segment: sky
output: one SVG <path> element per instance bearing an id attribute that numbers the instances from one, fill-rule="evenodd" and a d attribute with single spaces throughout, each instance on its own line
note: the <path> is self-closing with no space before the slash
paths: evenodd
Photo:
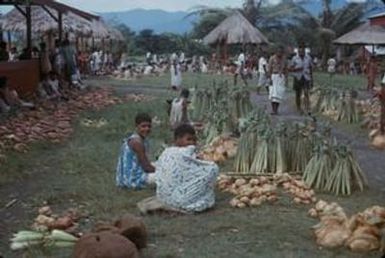
<path id="1" fill-rule="evenodd" d="M 195 6 L 200 5 L 214 6 L 223 7 L 227 6 L 234 7 L 240 7 L 243 1 L 244 0 L 59 0 L 59 1 L 88 11 L 99 12 L 122 11 L 136 8 L 153 9 L 161 9 L 169 11 L 185 11 Z"/>

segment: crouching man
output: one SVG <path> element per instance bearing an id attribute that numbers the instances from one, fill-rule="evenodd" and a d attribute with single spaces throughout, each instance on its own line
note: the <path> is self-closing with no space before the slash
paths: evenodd
<path id="1" fill-rule="evenodd" d="M 215 202 L 215 185 L 219 170 L 218 166 L 213 162 L 203 161 L 196 158 L 196 136 L 194 128 L 190 125 L 184 124 L 177 127 L 174 132 L 174 146 L 165 149 L 156 163 L 156 197 L 152 197 L 144 200 L 138 203 L 138 207 L 143 214 L 159 211 L 167 211 L 185 213 L 190 213 L 201 212 L 214 206 Z"/>

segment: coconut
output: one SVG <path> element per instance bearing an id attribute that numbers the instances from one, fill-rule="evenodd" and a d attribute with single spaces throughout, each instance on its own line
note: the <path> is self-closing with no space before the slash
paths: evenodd
<path id="1" fill-rule="evenodd" d="M 138 249 L 146 248 L 147 244 L 147 232 L 146 227 L 142 219 L 131 214 L 126 214 L 116 221 L 115 220 L 114 226 L 120 229 L 120 234 L 124 236 L 134 243 Z"/>
<path id="2" fill-rule="evenodd" d="M 376 135 L 378 136 L 374 136 L 373 141 L 372 139 L 371 145 L 377 149 L 384 150 L 385 148 L 385 135 Z"/>
<path id="3" fill-rule="evenodd" d="M 122 236 L 118 234 L 114 234 L 109 232 L 103 232 L 99 233 L 93 233 L 87 234 L 81 237 L 77 242 L 74 248 L 72 256 L 74 258 L 138 258 L 139 256 L 138 251 L 134 243 Z"/>
<path id="4" fill-rule="evenodd" d="M 308 212 L 308 215 L 313 218 L 314 218 L 318 217 L 318 214 L 316 209 L 315 208 L 311 208 Z"/>
<path id="5" fill-rule="evenodd" d="M 258 198 L 254 198 L 250 200 L 250 205 L 255 207 L 261 205 L 262 203 L 262 201 Z"/>
<path id="6" fill-rule="evenodd" d="M 350 237 L 351 233 L 346 227 L 342 226 L 331 225 L 325 227 L 321 235 L 320 232 L 317 236 L 317 244 L 321 245 L 321 246 L 329 248 L 333 248 L 343 246 L 346 240 Z"/>
<path id="7" fill-rule="evenodd" d="M 380 247 L 380 243 L 378 239 L 372 235 L 365 234 L 357 236 L 353 237 L 348 240 L 347 245 L 353 252 L 368 252 L 379 249 Z"/>
<path id="8" fill-rule="evenodd" d="M 238 179 L 233 183 L 238 187 L 239 187 L 246 184 L 247 182 L 245 179 L 241 178 L 239 179 Z"/>
<path id="9" fill-rule="evenodd" d="M 95 224 L 95 225 L 91 231 L 91 232 L 96 233 L 104 232 L 108 232 L 116 234 L 120 234 L 120 229 L 108 223 L 100 222 L 99 222 Z"/>

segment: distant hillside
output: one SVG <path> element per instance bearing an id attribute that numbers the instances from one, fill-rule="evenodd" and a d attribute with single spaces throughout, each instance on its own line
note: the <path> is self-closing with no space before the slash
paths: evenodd
<path id="1" fill-rule="evenodd" d="M 170 12 L 162 10 L 133 9 L 133 10 L 119 12 L 105 13 L 99 14 L 106 20 L 125 24 L 133 30 L 138 32 L 144 29 L 152 29 L 155 33 L 172 32 L 170 33 L 182 34 L 188 32 L 192 29 L 194 20 L 196 22 L 198 18 L 197 16 L 193 16 L 186 18 L 189 12 Z M 322 14 L 322 0 L 298 0 L 298 2 L 302 7 L 315 16 Z M 380 0 L 367 0 L 366 3 L 365 17 L 384 11 L 384 6 Z M 350 0 L 333 0 L 331 6 L 334 11 L 348 4 Z"/>
<path id="2" fill-rule="evenodd" d="M 192 28 L 192 22 L 198 18 L 196 16 L 186 17 L 188 13 L 186 12 L 169 12 L 161 10 L 153 10 L 135 9 L 130 11 L 107 13 L 102 13 L 101 15 L 104 19 L 108 21 L 112 21 L 125 24 L 135 31 L 140 31 L 144 29 L 152 29 L 156 33 L 170 32 L 180 34 L 190 31 Z"/>

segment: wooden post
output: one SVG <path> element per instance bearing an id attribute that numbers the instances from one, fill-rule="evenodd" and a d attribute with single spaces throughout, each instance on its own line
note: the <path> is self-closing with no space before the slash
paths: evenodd
<path id="1" fill-rule="evenodd" d="M 7 31 L 7 36 L 8 46 L 8 50 L 12 49 L 11 48 L 12 41 L 11 38 L 11 32 L 9 31 Z"/>
<path id="2" fill-rule="evenodd" d="M 31 7 L 29 3 L 27 3 L 26 8 L 26 16 L 27 34 L 26 36 L 27 40 L 27 54 L 28 58 L 31 58 L 32 46 L 32 30 L 31 13 Z"/>
<path id="3" fill-rule="evenodd" d="M 62 14 L 62 12 L 60 11 L 58 11 L 58 35 L 59 33 L 58 37 L 60 42 L 62 41 L 63 29 Z"/>

